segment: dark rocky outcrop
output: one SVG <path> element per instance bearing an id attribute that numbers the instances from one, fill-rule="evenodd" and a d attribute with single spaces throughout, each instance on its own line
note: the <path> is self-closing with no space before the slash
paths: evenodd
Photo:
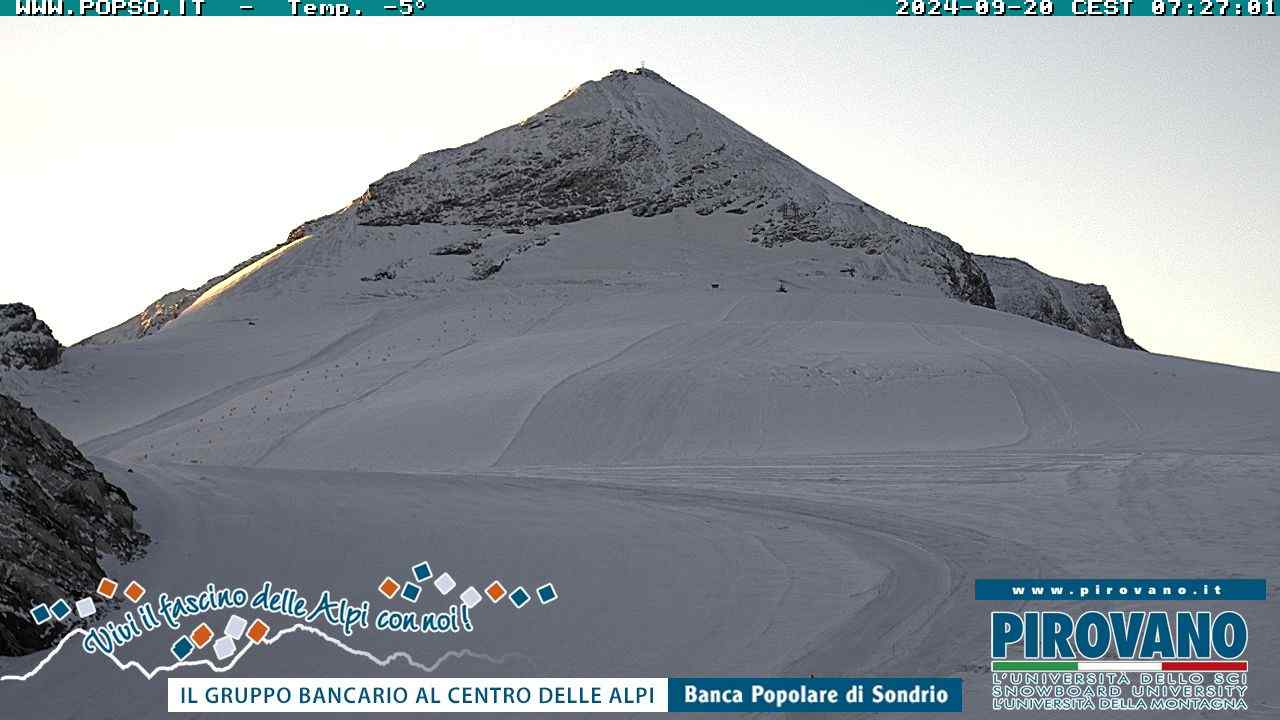
<path id="1" fill-rule="evenodd" d="M 470 255 L 482 246 L 481 242 L 473 240 L 461 241 L 446 244 L 432 251 L 432 254 L 441 256 L 452 255 Z"/>
<path id="2" fill-rule="evenodd" d="M 60 361 L 63 348 L 53 335 L 48 325 L 37 318 L 35 311 L 31 307 L 21 303 L 0 304 L 0 367 L 41 370 L 54 366 Z"/>
<path id="3" fill-rule="evenodd" d="M 65 623 L 53 621 L 37 626 L 29 613 L 32 606 L 65 597 L 69 603 L 91 594 L 104 573 L 98 558 L 107 553 L 128 561 L 141 553 L 149 538 L 136 528 L 133 515 L 135 508 L 123 490 L 109 483 L 67 438 L 9 396 L 0 395 L 0 655 L 19 655 L 50 647 L 67 628 Z"/>
<path id="4" fill-rule="evenodd" d="M 1104 285 L 1078 283 L 1048 275 L 1021 260 L 990 256 L 974 255 L 976 261 L 985 272 L 995 297 L 995 309 L 1026 317 L 1086 335 L 1118 347 L 1142 350 L 1140 346 L 1126 334 L 1118 309 Z"/>

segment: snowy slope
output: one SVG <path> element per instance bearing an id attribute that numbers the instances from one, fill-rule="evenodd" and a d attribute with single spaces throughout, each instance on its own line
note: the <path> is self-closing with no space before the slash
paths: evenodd
<path id="1" fill-rule="evenodd" d="M 313 593 L 329 585 L 374 598 L 374 582 L 430 552 L 468 584 L 496 575 L 532 582 L 551 573 L 564 596 L 533 619 L 493 613 L 467 638 L 403 638 L 370 632 L 351 641 L 381 658 L 401 650 L 449 675 L 962 675 L 969 715 L 985 715 L 987 605 L 972 601 L 973 577 L 1273 576 L 1280 451 L 1280 375 L 1126 350 L 1066 329 L 988 307 L 986 273 L 957 245 L 869 209 L 647 72 L 589 83 L 543 114 L 463 148 L 434 153 L 377 183 L 348 209 L 303 225 L 282 245 L 212 282 L 141 339 L 69 348 L 58 374 L 0 370 L 0 391 L 22 399 L 69 435 L 139 504 L 138 522 L 155 539 L 149 556 L 127 571 L 159 591 L 193 591 L 208 581 L 251 584 L 269 576 Z M 159 684 L 72 651 L 24 685 L 0 684 L 0 698 L 23 717 L 164 716 Z M 248 655 L 232 676 L 405 676 L 422 672 L 400 659 L 383 668 L 301 632 Z M 1089 318 L 1088 294 L 1013 263 L 991 298 L 1052 286 L 1067 317 Z M 1277 645 L 1251 645 L 1257 718 L 1277 705 Z M 167 661 L 169 636 L 152 636 L 124 653 L 152 667 Z M 1250 628 L 1261 639 L 1280 631 L 1275 604 L 1248 607 Z M 501 664 L 446 654 L 463 648 L 509 659 Z M 0 674 L 26 672 L 41 658 L 0 663 Z"/>
<path id="2" fill-rule="evenodd" d="M 562 597 L 551 605 L 521 611 L 485 604 L 475 610 L 476 631 L 464 636 L 417 636 L 367 631 L 343 640 L 380 660 L 402 652 L 382 667 L 307 633 L 277 636 L 289 623 L 269 615 L 276 643 L 254 649 L 222 677 L 421 677 L 430 665 L 444 677 L 743 675 L 957 676 L 964 679 L 966 717 L 1007 717 L 991 710 L 986 623 L 992 604 L 973 600 L 973 577 L 1269 576 L 1279 559 L 1274 532 L 1277 456 L 1272 454 L 1052 451 L 865 455 L 845 462 L 735 463 L 531 470 L 459 475 L 402 475 L 146 464 L 129 473 L 105 460 L 98 466 L 139 502 L 138 516 L 155 539 L 146 559 L 108 572 L 138 579 L 154 592 L 197 592 L 208 582 L 253 586 L 268 577 L 314 598 L 322 588 L 338 588 L 381 609 L 411 607 L 378 599 L 373 583 L 426 557 L 464 584 L 553 579 Z M 0 682 L 0 701 L 10 716 L 49 718 L 194 718 L 164 712 L 164 677 L 149 681 L 71 646 L 25 683 Z M 1196 603 L 1197 609 L 1244 611 L 1251 630 L 1249 711 L 1231 717 L 1269 719 L 1279 698 L 1280 648 L 1264 640 L 1280 631 L 1275 603 Z M 120 659 L 154 667 L 172 662 L 167 647 L 178 633 L 157 632 L 121 650 Z M 0 660 L 0 676 L 30 672 L 47 654 Z M 1093 603 L 1098 609 L 1150 609 L 1150 602 Z M 182 633 L 204 620 L 221 629 L 228 611 L 184 623 Z M 422 600 L 419 610 L 441 609 L 449 601 L 438 596 Z M 1070 610 L 1079 603 L 1043 603 L 1036 607 Z M 174 675 L 211 676 L 200 666 Z M 1170 717 L 1165 713 L 1131 713 L 1144 718 Z M 494 659 L 456 655 L 465 649 Z"/>
<path id="3" fill-rule="evenodd" d="M 398 471 L 521 465 L 831 456 L 886 451 L 1148 447 L 1247 450 L 1270 447 L 1280 435 L 1280 387 L 1272 374 L 1126 351 L 1056 327 L 952 300 L 907 281 L 852 278 L 826 270 L 847 251 L 824 244 L 767 248 L 739 242 L 740 217 L 703 218 L 683 208 L 651 219 L 615 213 L 560 226 L 544 235 L 502 233 L 464 225 L 363 226 L 346 214 L 218 284 L 164 331 L 136 343 L 72 348 L 59 378 L 20 375 L 31 403 L 93 451 L 120 460 Z M 505 260 L 501 271 L 483 280 L 472 280 L 474 255 L 433 254 L 470 240 Z M 389 267 L 394 277 L 366 281 Z"/>
<path id="4" fill-rule="evenodd" d="M 171 291 L 155 301 L 140 313 L 117 325 L 97 333 L 80 341 L 80 345 L 106 344 L 136 340 L 158 331 L 171 321 L 176 318 L 207 291 L 224 280 L 277 249 L 277 248 L 261 253 L 241 263 L 226 273 L 213 277 L 196 289 L 182 289 Z"/>
<path id="5" fill-rule="evenodd" d="M 1041 322 L 989 309 L 990 283 L 975 258 L 941 236 L 885 216 L 812 173 L 648 70 L 587 83 L 541 114 L 464 147 L 432 153 L 377 182 L 349 208 L 299 226 L 286 242 L 182 299 L 181 311 L 139 342 L 80 346 L 67 354 L 68 374 L 55 379 L 21 376 L 16 389 L 93 451 L 119 460 L 402 471 L 540 464 L 830 456 L 887 451 L 1136 447 L 1257 448 L 1276 440 L 1274 375 L 1125 352 L 1078 333 L 1132 347 L 1105 289 L 1051 278 L 1018 261 L 987 258 L 1003 306 Z"/>

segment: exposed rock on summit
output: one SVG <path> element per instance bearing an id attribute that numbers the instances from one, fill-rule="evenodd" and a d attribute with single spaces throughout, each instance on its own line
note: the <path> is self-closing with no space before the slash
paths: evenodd
<path id="1" fill-rule="evenodd" d="M 304 243 L 383 242 L 410 232 L 464 228 L 509 236 L 531 231 L 545 239 L 547 229 L 614 215 L 638 244 L 650 239 L 648 219 L 674 215 L 690 242 L 712 237 L 774 248 L 821 244 L 847 252 L 836 265 L 820 270 L 868 282 L 891 281 L 896 289 L 909 288 L 1028 317 L 1123 347 L 1138 347 L 1125 333 L 1107 289 L 1051 278 L 1020 261 L 975 256 L 940 232 L 898 220 L 835 185 L 648 69 L 629 72 L 620 70 L 577 87 L 553 105 L 523 121 L 462 146 L 429 153 L 372 183 L 367 191 L 339 212 L 299 225 L 280 246 L 248 260 L 197 289 L 171 292 L 135 317 L 83 342 L 100 343 L 137 339 L 157 331 L 207 297 L 212 298 L 263 263 Z M 479 280 L 492 276 L 511 256 L 542 246 L 546 242 L 491 247 L 453 234 L 447 244 L 410 248 L 416 254 L 353 275 L 366 283 L 407 281 L 399 271 L 415 256 L 429 260 L 414 266 L 431 277 Z M 470 273 L 433 270 L 454 255 L 472 255 Z M 265 283 L 289 277 L 278 273 Z"/>
<path id="2" fill-rule="evenodd" d="M 431 153 L 375 182 L 355 203 L 357 222 L 373 227 L 439 223 L 513 228 L 570 223 L 605 214 L 624 212 L 645 218 L 687 208 L 704 217 L 718 212 L 742 216 L 752 221 L 743 231 L 743 240 L 771 247 L 794 242 L 820 242 L 849 249 L 878 267 L 884 259 L 897 277 L 938 287 L 946 294 L 972 304 L 995 307 L 985 276 L 962 247 L 939 233 L 899 221 L 842 190 L 650 70 L 616 71 L 601 80 L 583 84 L 552 106 L 522 122 L 463 146 Z"/>

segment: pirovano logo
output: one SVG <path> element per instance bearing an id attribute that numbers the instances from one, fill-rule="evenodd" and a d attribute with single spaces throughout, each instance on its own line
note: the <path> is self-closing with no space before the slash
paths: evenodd
<path id="1" fill-rule="evenodd" d="M 1210 658 L 1238 659 L 1248 645 L 1248 626 L 1243 616 L 1233 611 L 1222 612 L 1158 611 L 1103 612 L 1090 610 L 1076 615 L 1065 612 L 991 612 L 991 657 L 995 660 L 1006 660 L 1011 645 L 1021 642 L 1025 659 L 1020 669 L 1031 669 L 1039 662 L 1051 663 L 1062 660 L 1099 661 L 1106 656 L 1136 661 L 1134 669 L 1148 669 L 1152 665 L 1169 665 L 1153 669 L 1187 669 L 1189 664 L 1208 670 L 1247 670 L 1245 662 L 1205 662 Z"/>
<path id="2" fill-rule="evenodd" d="M 989 613 L 993 711 L 1163 711 L 1190 712 L 1247 710 L 1249 626 L 1245 614 L 1237 610 L 1205 609 L 999 610 Z M 1029 580 L 1025 581 L 979 581 L 978 599 L 989 599 L 1002 592 L 1021 603 L 1030 599 L 1059 600 L 1064 596 L 1080 599 L 1114 600 L 1122 594 L 1114 590 L 1123 585 L 1130 600 L 1136 591 L 1148 598 L 1212 600 L 1265 599 L 1265 581 L 1232 581 L 1225 594 L 1219 581 L 1105 580 L 1075 581 Z M 1177 589 L 1193 582 L 1203 589 L 1195 595 Z M 1054 587 L 1054 592 L 1025 592 L 1025 586 Z M 996 591 L 990 583 L 1004 583 L 1003 589 Z"/>

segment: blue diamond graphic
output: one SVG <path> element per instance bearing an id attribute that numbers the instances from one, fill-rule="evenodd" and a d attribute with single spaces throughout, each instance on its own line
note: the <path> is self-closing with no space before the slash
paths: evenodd
<path id="1" fill-rule="evenodd" d="M 33 608 L 30 612 L 36 624 L 41 625 L 47 622 L 51 619 L 51 614 L 49 609 L 44 603 Z"/>
<path id="2" fill-rule="evenodd" d="M 171 648 L 172 653 L 179 661 L 183 660 L 193 652 L 194 648 L 194 644 L 185 636 L 179 639 Z"/>
<path id="3" fill-rule="evenodd" d="M 402 597 L 410 602 L 416 602 L 421 594 L 421 587 L 411 582 L 406 582 L 403 587 L 402 593 Z"/>
<path id="4" fill-rule="evenodd" d="M 530 597 L 526 590 L 522 587 L 518 587 L 511 593 L 510 598 L 511 602 L 518 608 L 521 608 L 530 601 Z"/>
<path id="5" fill-rule="evenodd" d="M 555 589 L 552 583 L 547 583 L 537 588 L 537 594 L 540 601 L 543 605 L 551 603 L 558 597 Z"/>
<path id="6" fill-rule="evenodd" d="M 412 567 L 412 571 L 415 579 L 419 582 L 424 582 L 428 580 L 432 577 L 432 572 L 428 563 L 424 561 Z"/>
<path id="7" fill-rule="evenodd" d="M 50 608 L 51 611 L 56 619 L 61 620 L 67 617 L 71 612 L 71 606 L 63 599 L 58 599 Z"/>

